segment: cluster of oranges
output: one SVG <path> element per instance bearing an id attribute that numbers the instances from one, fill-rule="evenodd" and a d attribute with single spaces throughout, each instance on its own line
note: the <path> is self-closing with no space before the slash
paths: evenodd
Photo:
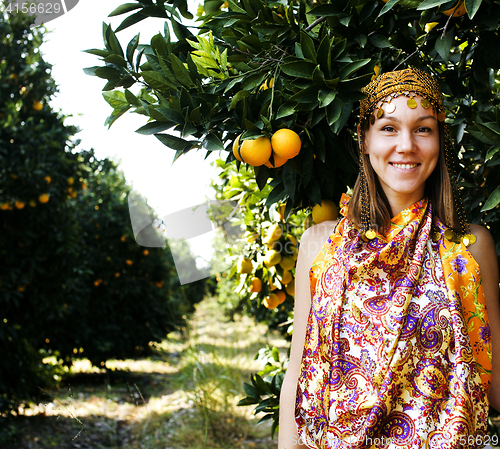
<path id="1" fill-rule="evenodd" d="M 0 210 L 4 210 L 23 209 L 27 204 L 23 201 L 19 199 L 10 202 L 6 202 L 0 203 Z M 68 194 L 71 198 L 76 198 L 78 192 L 74 188 L 75 179 L 72 177 L 67 177 L 67 183 L 69 187 L 67 188 Z M 50 194 L 45 192 L 46 193 L 41 193 L 38 197 L 38 202 L 43 204 L 47 203 L 50 199 Z M 37 203 L 36 199 L 32 199 L 28 201 L 29 206 L 36 207 Z M 44 179 L 48 186 L 52 181 L 51 176 L 45 176 Z M 81 187 L 84 191 L 87 187 L 86 182 L 82 182 Z M 13 179 L 17 179 L 19 177 L 16 175 L 11 175 Z"/>
<path id="2" fill-rule="evenodd" d="M 241 274 L 249 274 L 256 273 L 249 278 L 250 282 L 249 289 L 250 293 L 260 293 L 263 288 L 263 282 L 267 283 L 267 294 L 261 303 L 268 309 L 274 309 L 284 302 L 288 295 L 294 297 L 294 276 L 292 272 L 295 266 L 298 255 L 297 240 L 293 234 L 284 232 L 283 227 L 277 223 L 270 225 L 267 229 L 262 241 L 266 248 L 265 252 L 259 259 L 256 268 L 250 258 L 244 257 L 239 260 L 237 267 L 237 271 Z M 249 241 L 254 241 L 261 237 L 257 234 L 249 234 L 247 236 Z M 260 267 L 266 267 L 265 275 L 259 277 L 255 274 L 261 273 Z"/>
<path id="3" fill-rule="evenodd" d="M 240 139 L 241 135 L 237 137 L 233 145 L 233 153 L 237 160 L 241 161 L 253 166 L 258 166 L 265 165 L 270 168 L 278 168 L 285 164 L 287 160 L 295 157 L 300 152 L 301 146 L 301 141 L 299 135 L 295 132 L 289 129 L 283 128 L 275 132 L 270 139 L 268 137 L 262 136 L 252 140 L 243 140 L 240 145 Z"/>

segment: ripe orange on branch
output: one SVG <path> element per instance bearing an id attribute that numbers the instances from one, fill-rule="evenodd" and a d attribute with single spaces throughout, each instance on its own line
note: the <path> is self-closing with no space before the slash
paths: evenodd
<path id="1" fill-rule="evenodd" d="M 263 303 L 265 307 L 269 309 L 273 309 L 277 307 L 279 304 L 279 298 L 277 294 L 272 293 L 264 299 Z"/>
<path id="2" fill-rule="evenodd" d="M 274 133 L 271 139 L 271 143 L 272 149 L 276 155 L 277 155 L 281 158 L 290 159 L 296 156 L 300 152 L 301 146 L 301 141 L 299 135 L 295 132 L 289 129 L 284 128 L 280 129 Z"/>
<path id="3" fill-rule="evenodd" d="M 457 5 L 456 5 L 449 9 L 445 11 L 442 13 L 448 16 L 449 16 L 453 14 L 453 17 L 460 17 L 466 14 L 467 12 L 464 1 L 462 0 L 457 9 Z"/>
<path id="4" fill-rule="evenodd" d="M 329 200 L 322 200 L 321 204 L 318 204 L 313 207 L 312 213 L 312 217 L 315 223 L 318 224 L 324 221 L 332 220 L 336 220 L 338 217 L 338 209 L 336 205 L 333 201 Z"/>
<path id="5" fill-rule="evenodd" d="M 262 136 L 252 140 L 244 140 L 241 145 L 240 149 L 241 161 L 253 166 L 260 166 L 266 163 L 269 159 L 271 155 L 272 151 L 271 146 L 271 142 L 269 138 Z M 234 147 L 233 150 L 234 153 Z"/>

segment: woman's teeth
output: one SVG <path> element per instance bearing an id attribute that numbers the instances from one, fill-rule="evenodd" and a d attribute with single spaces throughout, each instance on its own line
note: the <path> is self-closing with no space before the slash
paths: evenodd
<path id="1" fill-rule="evenodd" d="M 402 164 L 392 163 L 393 166 L 400 169 L 409 169 L 417 167 L 420 164 Z"/>

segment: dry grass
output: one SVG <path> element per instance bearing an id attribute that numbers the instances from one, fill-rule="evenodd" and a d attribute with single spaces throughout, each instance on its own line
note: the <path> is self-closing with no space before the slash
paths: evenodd
<path id="1" fill-rule="evenodd" d="M 46 402 L 25 408 L 21 415 L 8 424 L 12 438 L 5 448 L 84 448 L 177 449 L 188 448 L 241 449 L 246 448 L 267 449 L 276 447 L 277 442 L 270 439 L 270 426 L 266 424 L 257 426 L 252 407 L 236 407 L 237 402 L 243 397 L 242 381 L 248 382 L 250 374 L 263 368 L 254 358 L 258 350 L 266 344 L 280 345 L 285 352 L 285 343 L 277 335 L 265 336 L 266 326 L 256 324 L 249 317 L 241 317 L 232 322 L 227 321 L 219 310 L 215 298 L 208 298 L 199 304 L 186 336 L 175 334 L 161 344 L 154 347 L 154 355 L 142 360 L 108 361 L 106 371 L 93 368 L 85 359 L 75 364 L 71 372 L 60 384 L 57 390 L 47 393 L 51 399 Z"/>

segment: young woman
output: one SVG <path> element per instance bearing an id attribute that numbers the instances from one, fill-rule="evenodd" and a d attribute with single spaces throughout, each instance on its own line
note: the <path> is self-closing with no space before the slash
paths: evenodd
<path id="1" fill-rule="evenodd" d="M 488 404 L 500 411 L 500 310 L 498 302 L 498 266 L 492 237 L 484 227 L 467 224 L 458 193 L 451 182 L 452 168 L 449 137 L 445 126 L 443 97 L 438 83 L 429 75 L 417 69 L 412 68 L 380 75 L 362 90 L 367 96 L 361 101 L 358 134 L 360 150 L 360 172 L 351 198 L 344 196 L 341 201 L 343 219 L 338 222 L 325 222 L 308 229 L 302 236 L 296 271 L 295 318 L 290 361 L 281 391 L 279 437 L 279 449 L 308 448 L 435 448 L 481 447 L 498 441 L 489 437 L 487 431 Z"/>

